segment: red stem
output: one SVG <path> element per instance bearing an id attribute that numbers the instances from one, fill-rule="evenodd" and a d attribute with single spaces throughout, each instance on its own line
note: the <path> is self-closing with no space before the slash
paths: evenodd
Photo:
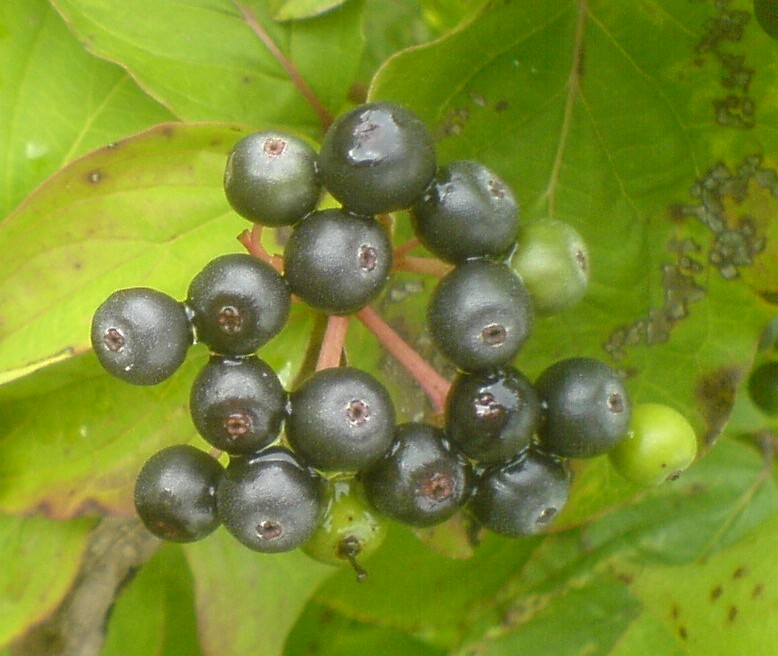
<path id="1" fill-rule="evenodd" d="M 394 249 L 394 257 L 397 262 L 404 260 L 409 252 L 420 245 L 420 241 L 415 237 L 408 240 Z"/>
<path id="2" fill-rule="evenodd" d="M 251 9 L 243 4 L 233 0 L 234 4 L 241 13 L 244 19 L 254 33 L 262 42 L 287 73 L 294 85 L 317 114 L 322 125 L 325 130 L 332 124 L 333 117 L 315 93 L 302 76 L 296 66 L 276 44 L 261 24 Z"/>
<path id="3" fill-rule="evenodd" d="M 426 257 L 405 256 L 396 263 L 393 268 L 396 271 L 402 271 L 433 276 L 440 278 L 451 270 L 451 265 L 446 264 L 437 259 Z"/>
<path id="4" fill-rule="evenodd" d="M 382 345 L 408 372 L 420 386 L 428 397 L 437 414 L 443 412 L 447 395 L 451 384 L 440 374 L 394 331 L 374 309 L 368 306 L 356 313 L 356 317 L 372 332 Z"/>
<path id="5" fill-rule="evenodd" d="M 340 366 L 341 358 L 345 339 L 348 329 L 350 317 L 346 316 L 338 316 L 332 315 L 328 317 L 327 324 L 320 349 L 316 365 L 316 371 Z"/>
<path id="6" fill-rule="evenodd" d="M 283 258 L 271 255 L 264 247 L 261 242 L 261 238 L 263 227 L 261 224 L 255 224 L 251 230 L 244 230 L 237 238 L 240 243 L 244 246 L 248 253 L 269 264 L 275 268 L 279 273 L 283 271 Z"/>

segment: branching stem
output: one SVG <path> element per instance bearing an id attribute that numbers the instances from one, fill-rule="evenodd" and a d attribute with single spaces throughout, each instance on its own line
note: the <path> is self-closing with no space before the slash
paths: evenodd
<path id="1" fill-rule="evenodd" d="M 271 255 L 262 245 L 261 238 L 263 226 L 259 224 L 255 224 L 251 230 L 245 230 L 238 236 L 238 240 L 250 254 L 267 263 L 274 267 L 279 273 L 283 271 L 283 258 Z"/>
<path id="2" fill-rule="evenodd" d="M 372 332 L 382 345 L 408 372 L 417 382 L 426 394 L 436 413 L 442 413 L 445 406 L 445 401 L 451 384 L 440 374 L 392 329 L 374 309 L 368 306 L 356 313 L 356 317 Z"/>

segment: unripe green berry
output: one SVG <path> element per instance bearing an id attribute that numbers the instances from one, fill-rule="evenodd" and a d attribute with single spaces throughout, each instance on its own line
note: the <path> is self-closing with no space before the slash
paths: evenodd
<path id="1" fill-rule="evenodd" d="M 550 315 L 558 313 L 573 306 L 579 302 L 587 289 L 589 277 L 589 258 L 586 245 L 580 234 L 570 224 L 554 219 L 546 218 L 527 225 L 521 230 L 517 248 L 511 260 L 512 267 L 521 277 L 532 299 L 536 312 L 541 315 Z"/>
<path id="2" fill-rule="evenodd" d="M 617 444 L 609 454 L 610 460 L 616 470 L 626 478 L 636 484 L 646 486 L 657 485 L 668 480 L 673 480 L 694 461 L 697 451 L 697 440 L 694 430 L 684 416 L 671 407 L 654 403 L 645 403 L 634 406 L 627 436 Z"/>
<path id="3" fill-rule="evenodd" d="M 329 484 L 325 497 L 325 508 L 323 518 L 310 540 L 302 546 L 302 550 L 311 557 L 323 563 L 339 566 L 350 564 L 355 570 L 359 581 L 365 580 L 366 574 L 360 563 L 374 553 L 383 542 L 387 532 L 387 521 L 371 508 L 364 496 L 359 482 L 352 478 L 334 478 Z"/>

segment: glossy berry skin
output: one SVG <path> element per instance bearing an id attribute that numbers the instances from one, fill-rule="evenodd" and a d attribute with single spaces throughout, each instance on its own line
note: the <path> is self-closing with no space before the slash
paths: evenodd
<path id="1" fill-rule="evenodd" d="M 91 340 L 93 348 L 103 368 L 116 377 L 135 385 L 154 385 L 168 378 L 180 367 L 192 342 L 192 328 L 183 305 L 164 293 L 149 288 L 133 288 L 116 291 L 102 303 L 93 316 L 91 327 Z"/>
<path id="2" fill-rule="evenodd" d="M 415 114 L 405 107 L 387 102 L 374 102 L 361 105 L 337 118 L 324 137 L 318 157 L 318 167 L 321 180 L 328 191 L 350 211 L 359 214 L 370 215 L 408 208 L 421 194 L 434 176 L 436 166 L 433 140 L 427 128 Z"/>
<path id="3" fill-rule="evenodd" d="M 309 541 L 304 544 L 302 549 L 306 554 L 323 563 L 338 566 L 350 564 L 356 570 L 358 580 L 364 580 L 366 573 L 359 563 L 374 553 L 383 542 L 387 533 L 387 521 L 371 508 L 364 496 L 360 483 L 352 478 L 336 478 L 329 482 L 325 496 L 325 508 L 321 523 Z"/>
<path id="4" fill-rule="evenodd" d="M 266 553 L 274 553 L 292 550 L 300 546 L 312 536 L 320 521 L 323 508 L 324 483 L 320 476 L 302 464 L 291 451 L 281 447 L 271 447 L 257 454 L 231 459 L 216 491 L 218 514 L 225 527 L 243 544 L 253 550 Z"/>
<path id="5" fill-rule="evenodd" d="M 310 306 L 327 314 L 344 315 L 356 312 L 378 295 L 387 282 L 392 263 L 392 247 L 390 238 L 384 226 L 372 218 L 352 215 L 340 209 L 316 211 L 295 227 L 286 245 L 284 255 L 284 274 L 291 290 Z"/>
<path id="6" fill-rule="evenodd" d="M 287 395 L 273 369 L 265 362 L 255 356 L 237 359 L 212 356 L 206 366 L 199 372 L 192 386 L 190 396 L 190 410 L 193 422 L 198 431 L 212 446 L 231 454 L 248 454 L 256 452 L 273 442 L 279 436 L 286 409 Z"/>
<path id="7" fill-rule="evenodd" d="M 213 352 L 224 355 L 247 355 L 254 352 L 278 333 L 286 323 L 290 311 L 291 295 L 285 282 L 272 266 L 248 254 L 234 253 L 217 257 L 206 265 L 192 280 L 188 292 L 187 304 L 192 311 L 198 340 L 208 345 Z"/>
<path id="8" fill-rule="evenodd" d="M 520 372 L 511 366 L 474 374 L 459 373 L 454 380 L 446 400 L 446 432 L 450 440 L 472 459 L 484 464 L 509 461 L 529 445 L 540 421 L 540 403 L 532 383 Z"/>
<path id="9" fill-rule="evenodd" d="M 557 362 L 542 373 L 536 382 L 535 387 L 541 401 L 542 417 L 538 433 L 541 447 L 544 451 L 561 457 L 588 458 L 606 453 L 625 437 L 631 416 L 630 401 L 621 379 L 617 373 L 601 361 L 590 358 L 572 358 Z"/>
<path id="10" fill-rule="evenodd" d="M 423 245 L 440 259 L 452 263 L 459 263 L 468 259 L 481 257 L 504 258 L 514 246 L 519 228 L 519 210 L 517 202 L 509 186 L 495 173 L 482 164 L 474 161 L 463 160 L 450 163 L 439 170 L 433 182 L 411 209 L 411 218 L 415 233 Z"/>
<path id="11" fill-rule="evenodd" d="M 531 300 L 520 278 L 507 265 L 481 260 L 473 260 L 455 267 L 439 281 L 432 293 L 428 307 L 427 320 L 431 337 L 438 349 L 462 370 L 471 372 L 504 366 L 511 362 L 530 334 L 534 318 Z"/>
<path id="12" fill-rule="evenodd" d="M 412 422 L 399 425 L 396 430 L 394 441 L 389 451 L 376 464 L 361 475 L 366 495 L 372 506 L 385 515 L 408 525 L 422 527 L 435 525 L 452 517 L 467 499 L 471 490 L 471 468 L 465 457 L 449 444 L 441 430 L 427 424 Z"/>
<path id="13" fill-rule="evenodd" d="M 778 415 L 778 361 L 766 362 L 756 367 L 749 377 L 748 384 L 749 395 L 756 406 L 765 413 L 772 416 Z"/>
<path id="14" fill-rule="evenodd" d="M 669 406 L 653 403 L 635 404 L 633 409 L 627 436 L 608 453 L 611 463 L 620 474 L 632 482 L 644 486 L 653 486 L 677 478 L 695 459 L 697 452 L 697 439 L 694 430 L 684 416 Z"/>
<path id="15" fill-rule="evenodd" d="M 528 449 L 512 462 L 487 468 L 481 474 L 469 508 L 480 523 L 493 532 L 508 537 L 533 535 L 546 529 L 566 504 L 569 495 L 570 479 L 564 465 L 559 459 Z"/>
<path id="16" fill-rule="evenodd" d="M 175 445 L 157 452 L 144 464 L 136 480 L 134 495 L 135 508 L 139 517 L 151 533 L 162 539 L 175 542 L 192 542 L 203 538 L 215 530 L 219 524 L 216 509 L 215 491 L 224 469 L 214 458 L 190 445 Z"/>
<path id="17" fill-rule="evenodd" d="M 224 190 L 229 203 L 238 214 L 251 221 L 269 226 L 293 225 L 316 208 L 321 192 L 316 170 L 316 153 L 307 143 L 289 134 L 275 131 L 264 131 L 247 135 L 236 144 L 228 157 L 224 177 Z"/>
<path id="18" fill-rule="evenodd" d="M 511 259 L 511 266 L 521 277 L 533 301 L 534 308 L 539 315 L 554 315 L 576 305 L 585 294 L 589 279 L 589 257 L 586 245 L 580 234 L 570 224 L 554 219 L 542 219 L 524 227 L 521 231 L 518 246 Z"/>
<path id="19" fill-rule="evenodd" d="M 394 405 L 386 388 L 369 373 L 351 367 L 337 367 L 319 371 L 310 376 L 290 396 L 290 407 L 285 431 L 289 443 L 297 454 L 313 467 L 328 471 L 357 471 L 372 465 L 388 450 L 394 437 L 395 419 Z"/>

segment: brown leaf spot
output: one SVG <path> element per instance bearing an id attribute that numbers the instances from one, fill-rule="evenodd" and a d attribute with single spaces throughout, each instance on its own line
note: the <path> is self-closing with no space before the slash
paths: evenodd
<path id="1" fill-rule="evenodd" d="M 737 579 L 742 578 L 748 574 L 748 569 L 744 566 L 740 566 L 733 572 L 732 577 L 733 579 Z"/>
<path id="2" fill-rule="evenodd" d="M 617 573 L 617 579 L 624 584 L 628 586 L 632 584 L 634 579 L 633 575 L 628 573 Z"/>
<path id="3" fill-rule="evenodd" d="M 715 602 L 721 595 L 723 593 L 723 589 L 721 585 L 718 585 L 711 590 L 710 594 L 710 598 L 711 602 Z"/>
<path id="4" fill-rule="evenodd" d="M 89 171 L 85 176 L 86 183 L 93 185 L 99 184 L 104 178 L 104 174 L 100 168 Z"/>
<path id="5" fill-rule="evenodd" d="M 494 108 L 496 112 L 502 112 L 508 109 L 509 105 L 508 101 L 506 100 L 500 100 L 495 104 Z"/>
<path id="6" fill-rule="evenodd" d="M 734 605 L 733 605 L 729 608 L 727 620 L 729 623 L 734 622 L 737 617 L 738 613 L 738 607 Z"/>
<path id="7" fill-rule="evenodd" d="M 698 379 L 695 391 L 696 401 L 701 410 L 707 426 L 704 438 L 705 444 L 710 444 L 717 438 L 727 421 L 734 405 L 736 389 L 742 376 L 741 370 L 735 367 L 723 367 L 703 375 Z"/>
<path id="8" fill-rule="evenodd" d="M 687 640 L 688 636 L 686 628 L 684 626 L 680 626 L 678 629 L 678 634 L 680 639 L 685 640 Z"/>
<path id="9" fill-rule="evenodd" d="M 755 585 L 752 591 L 752 596 L 751 594 L 752 599 L 757 599 L 762 597 L 764 590 L 764 585 L 760 583 L 756 585 Z"/>

